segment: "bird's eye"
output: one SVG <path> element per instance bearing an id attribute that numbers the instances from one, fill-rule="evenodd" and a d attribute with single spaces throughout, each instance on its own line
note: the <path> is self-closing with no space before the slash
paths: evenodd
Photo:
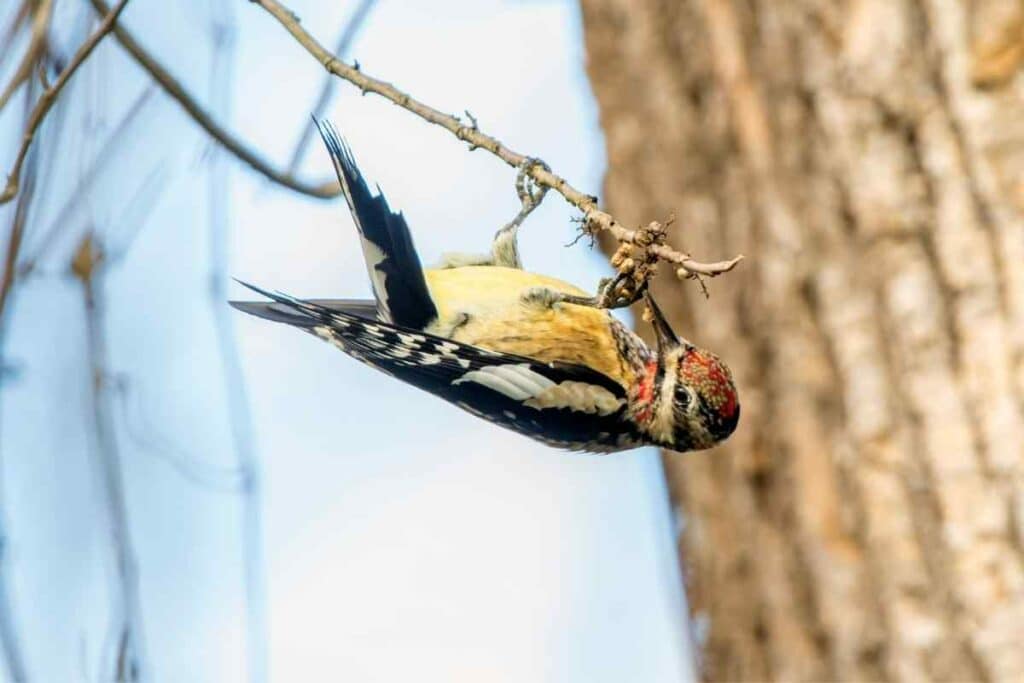
<path id="1" fill-rule="evenodd" d="M 684 411 L 688 410 L 693 399 L 691 392 L 685 385 L 677 385 L 674 392 L 674 399 L 677 409 Z"/>

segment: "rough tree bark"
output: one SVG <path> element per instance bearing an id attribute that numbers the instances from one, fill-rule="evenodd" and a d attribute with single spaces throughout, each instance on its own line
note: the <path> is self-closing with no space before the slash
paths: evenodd
<path id="1" fill-rule="evenodd" d="M 736 373 L 744 409 L 739 430 L 725 447 L 698 455 L 665 454 L 664 463 L 684 523 L 679 543 L 702 650 L 703 676 L 713 680 L 1024 680 L 1024 73 L 1024 1 L 1010 0 L 583 0 L 589 73 L 599 102 L 610 160 L 604 199 L 614 216 L 637 225 L 675 212 L 674 243 L 709 257 L 743 252 L 749 258 L 736 272 L 710 283 L 711 299 L 664 276 L 656 289 L 684 335 L 721 353 Z"/>

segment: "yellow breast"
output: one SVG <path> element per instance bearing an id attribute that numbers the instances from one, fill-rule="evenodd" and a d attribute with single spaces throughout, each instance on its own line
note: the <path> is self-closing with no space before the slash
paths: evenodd
<path id="1" fill-rule="evenodd" d="M 628 387 L 632 379 L 630 370 L 621 357 L 611 329 L 613 320 L 607 311 L 571 304 L 558 304 L 553 308 L 541 304 L 524 302 L 523 295 L 530 289 L 540 287 L 586 297 L 586 292 L 560 280 L 516 269 L 488 266 L 470 266 L 457 268 L 425 271 L 427 282 L 439 313 L 438 320 L 427 332 L 500 352 L 517 354 L 544 362 L 559 361 L 584 365 L 599 371 Z"/>

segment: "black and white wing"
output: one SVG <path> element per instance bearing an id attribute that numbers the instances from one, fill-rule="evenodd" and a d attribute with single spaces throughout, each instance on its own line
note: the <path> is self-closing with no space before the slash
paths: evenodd
<path id="1" fill-rule="evenodd" d="M 349 355 L 385 373 L 442 398 L 475 415 L 555 447 L 604 452 L 636 447 L 643 441 L 626 417 L 626 391 L 619 383 L 600 372 L 581 365 L 556 362 L 547 364 L 522 356 L 500 353 L 446 339 L 383 321 L 377 321 L 245 285 L 274 301 L 270 303 L 231 302 L 236 308 L 255 315 L 297 326 L 331 343 Z"/>

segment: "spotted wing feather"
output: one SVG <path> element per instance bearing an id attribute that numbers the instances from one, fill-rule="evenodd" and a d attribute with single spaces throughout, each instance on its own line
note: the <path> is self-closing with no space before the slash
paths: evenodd
<path id="1" fill-rule="evenodd" d="M 588 367 L 566 363 L 543 363 L 521 356 L 491 351 L 382 321 L 374 321 L 247 285 L 272 300 L 276 315 L 271 319 L 295 325 L 331 343 L 359 361 L 446 400 L 471 413 L 552 446 L 575 450 L 612 451 L 637 446 L 642 442 L 625 418 L 626 392 L 618 382 Z M 243 311 L 261 315 L 248 304 L 232 303 Z M 284 309 L 291 313 L 286 320 L 278 313 Z"/>

